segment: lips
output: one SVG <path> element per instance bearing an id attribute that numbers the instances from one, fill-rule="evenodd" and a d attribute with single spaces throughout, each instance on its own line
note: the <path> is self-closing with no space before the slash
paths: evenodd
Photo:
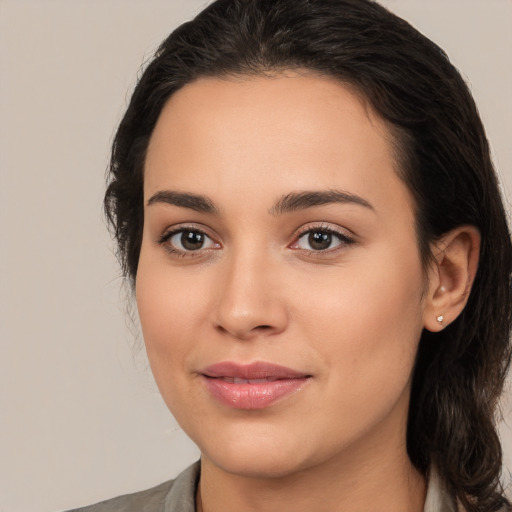
<path id="1" fill-rule="evenodd" d="M 311 376 L 282 366 L 264 362 L 257 362 L 246 365 L 230 362 L 222 362 L 207 367 L 199 372 L 207 389 L 214 398 L 223 404 L 236 409 L 245 409 L 249 410 L 265 408 L 280 400 L 297 392 L 308 382 Z"/>

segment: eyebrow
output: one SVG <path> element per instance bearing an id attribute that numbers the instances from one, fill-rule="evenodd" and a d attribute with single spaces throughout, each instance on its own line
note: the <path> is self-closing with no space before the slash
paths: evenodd
<path id="1" fill-rule="evenodd" d="M 188 208 L 201 213 L 218 214 L 219 212 L 217 208 L 211 200 L 204 196 L 190 193 L 186 193 L 168 190 L 163 190 L 156 193 L 148 200 L 147 205 L 149 206 L 158 203 L 163 203 L 173 205 L 184 208 Z"/>
<path id="2" fill-rule="evenodd" d="M 306 191 L 288 194 L 279 199 L 270 210 L 271 215 L 277 215 L 318 206 L 336 203 L 349 204 L 355 204 L 374 211 L 373 206 L 367 201 L 361 197 L 353 194 L 338 190 L 328 190 L 326 191 Z"/>
<path id="3" fill-rule="evenodd" d="M 328 190 L 326 191 L 309 191 L 293 192 L 283 196 L 275 203 L 269 211 L 270 214 L 275 216 L 282 214 L 324 205 L 337 203 L 358 205 L 373 211 L 373 207 L 369 202 L 357 195 L 338 190 Z M 205 196 L 196 194 L 167 190 L 163 190 L 155 193 L 147 202 L 148 206 L 155 204 L 162 203 L 190 209 L 201 213 L 214 214 L 221 213 L 212 200 Z"/>

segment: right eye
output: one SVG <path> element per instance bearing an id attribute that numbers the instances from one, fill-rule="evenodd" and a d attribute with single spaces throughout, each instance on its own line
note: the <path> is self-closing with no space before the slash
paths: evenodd
<path id="1" fill-rule="evenodd" d="M 185 228 L 181 228 L 167 233 L 159 240 L 160 244 L 165 246 L 170 253 L 177 253 L 182 255 L 207 249 L 211 249 L 220 248 L 219 244 L 215 242 L 207 235 L 204 232 L 197 229 Z"/>

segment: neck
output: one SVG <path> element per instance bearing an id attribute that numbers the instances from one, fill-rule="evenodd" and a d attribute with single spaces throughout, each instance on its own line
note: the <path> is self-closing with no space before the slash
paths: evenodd
<path id="1" fill-rule="evenodd" d="M 340 460 L 336 458 L 317 466 L 278 478 L 257 478 L 232 474 L 218 467 L 206 457 L 202 456 L 201 485 L 198 491 L 198 512 L 309 512 L 313 509 L 317 512 L 381 512 L 385 503 L 385 509 L 397 512 L 422 512 L 426 493 L 425 479 L 412 465 L 404 449 L 397 457 L 397 451 L 385 453 L 376 446 L 368 458 L 361 458 L 360 453 L 355 458 L 348 454 Z"/>

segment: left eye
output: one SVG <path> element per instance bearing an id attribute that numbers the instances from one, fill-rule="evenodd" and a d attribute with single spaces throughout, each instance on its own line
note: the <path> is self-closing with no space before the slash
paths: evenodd
<path id="1" fill-rule="evenodd" d="M 172 249 L 185 252 L 196 251 L 215 247 L 215 242 L 203 232 L 189 229 L 183 229 L 173 233 L 167 239 L 167 243 Z"/>
<path id="2" fill-rule="evenodd" d="M 323 251 L 335 248 L 345 243 L 349 243 L 352 241 L 344 236 L 329 230 L 314 229 L 308 231 L 298 238 L 297 242 L 294 244 L 296 248 L 313 251 Z"/>

